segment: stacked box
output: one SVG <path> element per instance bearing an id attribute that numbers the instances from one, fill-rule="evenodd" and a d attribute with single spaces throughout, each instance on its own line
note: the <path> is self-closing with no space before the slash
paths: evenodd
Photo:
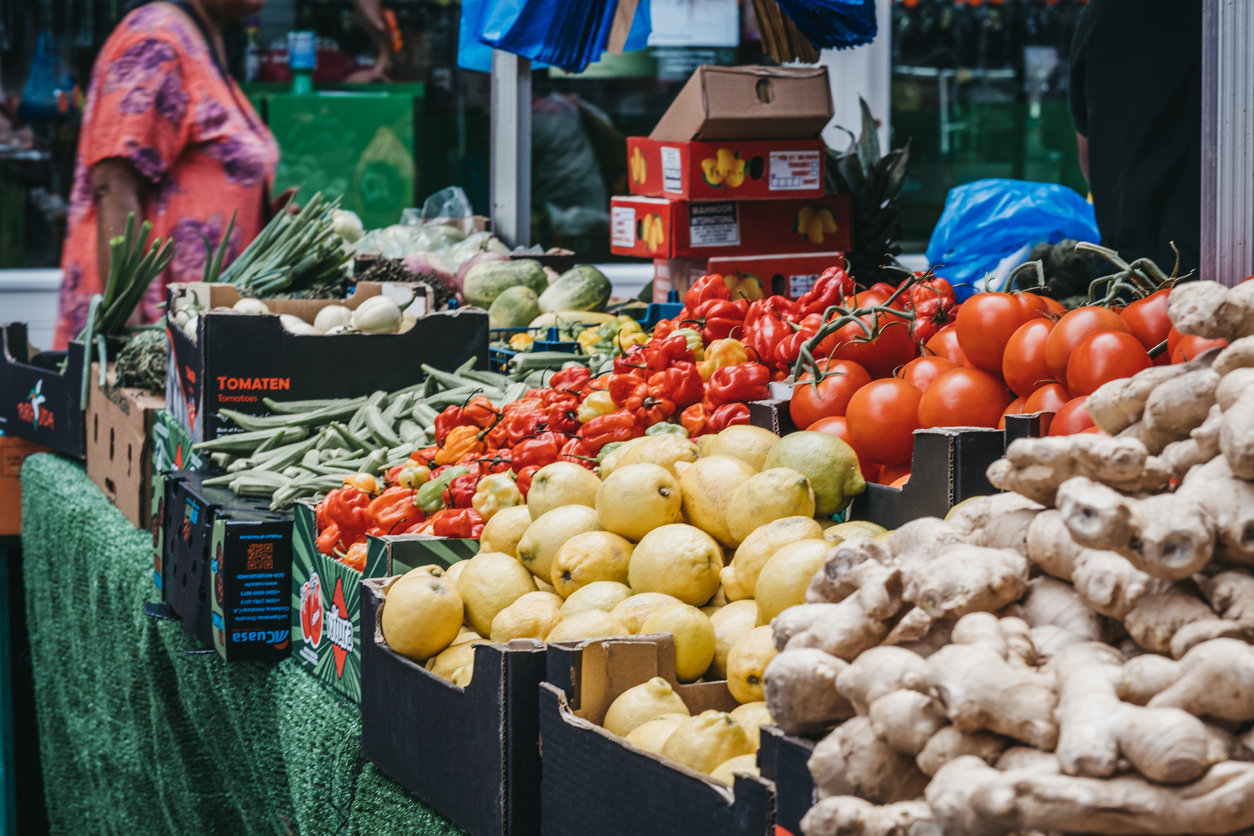
<path id="1" fill-rule="evenodd" d="M 79 342 L 71 342 L 65 351 L 36 351 L 28 344 L 26 323 L 0 324 L 0 434 L 22 438 L 64 454 L 80 459 L 85 458 L 86 444 L 82 390 L 86 348 Z"/>
<path id="2" fill-rule="evenodd" d="M 93 364 L 91 386 L 86 416 L 87 426 L 86 472 L 89 478 L 135 527 L 146 528 L 152 504 L 153 432 L 157 414 L 164 405 L 164 397 L 141 389 L 116 386 L 116 369 L 109 365 L 105 386 L 98 386 L 98 364 Z"/>
<path id="3" fill-rule="evenodd" d="M 15 536 L 21 534 L 21 492 L 20 471 L 26 457 L 35 453 L 48 452 L 49 448 L 43 447 L 21 438 L 0 434 L 0 536 Z"/>

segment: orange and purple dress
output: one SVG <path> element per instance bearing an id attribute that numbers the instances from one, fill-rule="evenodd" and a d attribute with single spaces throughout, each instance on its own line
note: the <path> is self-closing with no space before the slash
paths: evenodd
<path id="1" fill-rule="evenodd" d="M 91 166 L 110 158 L 125 158 L 139 172 L 146 186 L 141 196 L 144 218 L 153 223 L 152 238 L 172 239 L 178 249 L 168 270 L 156 279 L 139 307 L 144 323 L 160 318 L 168 282 L 199 281 L 205 264 L 206 242 L 217 248 L 234 212 L 235 222 L 225 261 L 229 264 L 256 235 L 266 221 L 267 201 L 279 153 L 274 139 L 236 84 L 219 69 L 197 24 L 179 7 L 159 1 L 139 8 L 124 18 L 105 43 L 94 67 L 84 110 L 71 196 L 67 237 L 62 256 L 63 275 L 54 347 L 62 348 L 82 330 L 92 295 L 103 291 L 103 279 L 97 268 L 97 217 L 90 180 Z"/>

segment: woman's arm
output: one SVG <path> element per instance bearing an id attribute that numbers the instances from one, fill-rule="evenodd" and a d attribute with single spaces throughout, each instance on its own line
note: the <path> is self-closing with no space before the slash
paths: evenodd
<path id="1" fill-rule="evenodd" d="M 137 225 L 144 220 L 141 199 L 143 185 L 141 177 L 132 164 L 121 158 L 111 158 L 101 161 L 91 168 L 90 181 L 97 214 L 97 264 L 102 288 L 109 274 L 110 256 L 109 240 L 124 233 L 128 214 L 135 213 Z"/>

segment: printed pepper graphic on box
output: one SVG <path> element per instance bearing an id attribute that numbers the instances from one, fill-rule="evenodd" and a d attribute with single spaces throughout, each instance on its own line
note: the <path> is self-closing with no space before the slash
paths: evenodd
<path id="1" fill-rule="evenodd" d="M 662 251 L 666 240 L 665 226 L 659 214 L 655 213 L 650 213 L 643 216 L 639 222 L 638 239 L 643 241 L 650 252 Z"/>
<path id="2" fill-rule="evenodd" d="M 725 189 L 730 188 L 735 188 L 743 184 L 747 175 L 746 167 L 749 162 L 738 153 L 726 148 L 718 148 L 714 158 L 705 158 L 701 160 L 701 166 L 705 182 L 711 186 Z"/>
<path id="3" fill-rule="evenodd" d="M 634 148 L 629 160 L 629 165 L 632 182 L 642 184 L 646 182 L 648 169 L 646 159 L 638 146 Z"/>
<path id="4" fill-rule="evenodd" d="M 833 213 L 829 208 L 822 206 L 805 206 L 800 209 L 794 225 L 794 232 L 804 237 L 812 244 L 823 244 L 825 237 L 837 232 L 839 228 Z"/>

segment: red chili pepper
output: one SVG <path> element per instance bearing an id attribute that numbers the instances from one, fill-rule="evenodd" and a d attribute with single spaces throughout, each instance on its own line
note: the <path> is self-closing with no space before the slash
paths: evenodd
<path id="1" fill-rule="evenodd" d="M 730 290 L 721 275 L 715 274 L 707 274 L 696 280 L 685 294 L 683 301 L 685 309 L 693 312 L 703 302 L 713 299 L 731 299 Z"/>
<path id="2" fill-rule="evenodd" d="M 804 328 L 786 337 L 777 344 L 773 358 L 776 366 L 790 367 L 796 363 L 800 355 L 801 349 L 805 342 L 814 336 L 814 332 L 808 332 Z"/>
<path id="3" fill-rule="evenodd" d="M 743 424 L 748 424 L 750 415 L 748 406 L 744 403 L 727 403 L 714 410 L 710 415 L 706 423 L 705 429 L 706 433 L 718 433 L 729 426 Z"/>
<path id="4" fill-rule="evenodd" d="M 442 444 L 447 435 L 455 428 L 470 423 L 464 419 L 462 407 L 455 405 L 450 405 L 438 414 L 434 422 L 434 431 L 437 444 Z"/>
<path id="5" fill-rule="evenodd" d="M 802 315 L 821 314 L 830 307 L 840 303 L 855 292 L 855 285 L 853 279 L 847 275 L 842 266 L 837 265 L 829 268 L 820 274 L 813 287 L 796 301 Z"/>
<path id="6" fill-rule="evenodd" d="M 553 399 L 547 410 L 546 423 L 549 430 L 565 434 L 570 434 L 576 432 L 580 426 L 578 418 L 579 398 L 577 394 L 563 392 Z"/>
<path id="7" fill-rule="evenodd" d="M 560 460 L 575 463 L 594 471 L 597 463 L 594 455 L 582 439 L 575 437 L 568 440 L 561 450 L 559 456 Z"/>
<path id="8" fill-rule="evenodd" d="M 474 395 L 462 409 L 462 419 L 464 423 L 471 424 L 482 429 L 492 426 L 500 417 L 500 412 L 485 395 Z"/>
<path id="9" fill-rule="evenodd" d="M 663 340 L 653 339 L 645 346 L 645 357 L 647 369 L 652 372 L 664 369 L 676 362 L 684 361 L 695 362 L 695 355 L 689 347 L 685 337 L 673 334 Z"/>
<path id="10" fill-rule="evenodd" d="M 637 371 L 643 372 L 647 363 L 646 346 L 637 344 L 630 347 L 620 356 L 615 358 L 613 362 L 613 374 L 630 374 Z M 655 328 L 653 340 L 658 340 L 657 332 Z"/>
<path id="11" fill-rule="evenodd" d="M 676 320 L 660 320 L 653 330 L 652 339 L 664 339 L 668 337 L 679 327 Z"/>
<path id="12" fill-rule="evenodd" d="M 432 444 L 430 446 L 416 450 L 410 454 L 410 459 L 414 461 L 429 467 L 433 462 L 435 457 L 439 451 L 439 444 Z"/>
<path id="13" fill-rule="evenodd" d="M 681 409 L 702 399 L 705 393 L 705 384 L 695 363 L 680 361 L 669 368 L 655 373 L 648 380 L 648 394 L 655 398 L 664 398 L 672 401 L 677 408 Z"/>
<path id="14" fill-rule="evenodd" d="M 708 399 L 716 405 L 737 402 L 744 403 L 769 397 L 770 369 L 760 363 L 749 362 L 730 366 L 726 366 L 716 370 L 710 379 L 707 391 Z"/>
<path id="15" fill-rule="evenodd" d="M 915 342 L 922 344 L 928 341 L 939 329 L 956 320 L 959 306 L 947 299 L 942 295 L 921 299 L 914 307 L 915 317 L 910 327 L 910 333 Z"/>
<path id="16" fill-rule="evenodd" d="M 621 410 L 607 415 L 599 416 L 584 424 L 579 430 L 578 437 L 582 439 L 591 453 L 595 456 L 605 444 L 617 441 L 625 441 L 643 434 L 643 429 L 635 416 L 629 412 Z"/>
<path id="17" fill-rule="evenodd" d="M 767 300 L 759 300 L 750 304 L 744 327 L 744 342 L 752 348 L 762 362 L 774 362 L 775 346 L 783 339 L 792 333 L 792 329 Z"/>
<path id="18" fill-rule="evenodd" d="M 937 276 L 924 274 L 916 274 L 920 278 L 908 291 L 911 306 L 917 308 L 922 302 L 935 299 L 948 303 L 950 307 L 958 303 L 952 286 L 946 279 Z"/>
<path id="19" fill-rule="evenodd" d="M 341 540 L 341 533 L 338 526 L 333 523 L 318 526 L 317 548 L 320 553 L 329 556 L 333 556 L 337 548 L 344 550 Z"/>
<path id="20" fill-rule="evenodd" d="M 415 490 L 407 487 L 394 487 L 386 490 L 373 500 L 369 506 L 369 512 L 375 526 L 384 534 L 393 534 L 403 530 L 425 518 L 425 514 L 414 504 Z"/>
<path id="21" fill-rule="evenodd" d="M 708 413 L 705 403 L 695 403 L 685 409 L 681 414 L 680 423 L 688 432 L 690 437 L 694 438 L 705 433 L 708 419 Z"/>
<path id="22" fill-rule="evenodd" d="M 534 401 L 522 401 L 509 405 L 501 422 L 505 428 L 505 432 L 509 442 L 515 444 L 526 438 L 533 436 L 537 433 L 540 424 L 546 420 L 547 414 L 543 406 Z"/>
<path id="23" fill-rule="evenodd" d="M 585 367 L 573 367 L 556 372 L 549 381 L 550 388 L 554 390 L 575 393 L 581 392 L 588 382 L 591 376 L 590 370 Z"/>
<path id="24" fill-rule="evenodd" d="M 516 470 L 516 477 L 515 482 L 524 497 L 528 494 L 533 475 L 540 467 L 536 465 L 531 465 Z"/>
<path id="25" fill-rule="evenodd" d="M 480 478 L 478 473 L 469 473 L 454 478 L 449 484 L 446 506 L 456 508 L 469 508 Z"/>
<path id="26" fill-rule="evenodd" d="M 430 519 L 432 533 L 438 537 L 460 538 L 464 539 L 478 537 L 482 530 L 484 522 L 481 516 L 470 507 L 457 509 L 447 509 L 434 513 Z"/>
<path id="27" fill-rule="evenodd" d="M 608 389 L 610 397 L 617 406 L 624 406 L 640 386 L 646 384 L 648 378 L 642 373 L 634 373 L 614 374 L 610 381 Z"/>
<path id="28" fill-rule="evenodd" d="M 348 543 L 355 541 L 374 524 L 369 512 L 371 500 L 370 495 L 354 487 L 346 486 L 329 492 L 323 501 L 325 506 L 327 519 L 338 527 L 341 533 L 341 540 Z"/>
<path id="29" fill-rule="evenodd" d="M 346 553 L 342 558 L 337 558 L 346 566 L 359 572 L 364 572 L 365 568 L 368 550 L 368 545 L 364 542 L 353 543 L 348 549 Z"/>
<path id="30" fill-rule="evenodd" d="M 690 314 L 681 314 L 680 320 L 686 326 L 690 326 L 699 330 L 705 343 L 729 337 L 733 331 L 742 327 L 748 307 L 748 301 L 743 299 L 732 301 L 728 300 L 714 299 L 703 303 Z"/>
<path id="31" fill-rule="evenodd" d="M 524 439 L 513 447 L 511 453 L 512 461 L 515 468 L 525 468 L 531 466 L 542 467 L 558 460 L 559 452 L 565 441 L 565 436 L 552 432 L 545 432 L 534 438 Z"/>

